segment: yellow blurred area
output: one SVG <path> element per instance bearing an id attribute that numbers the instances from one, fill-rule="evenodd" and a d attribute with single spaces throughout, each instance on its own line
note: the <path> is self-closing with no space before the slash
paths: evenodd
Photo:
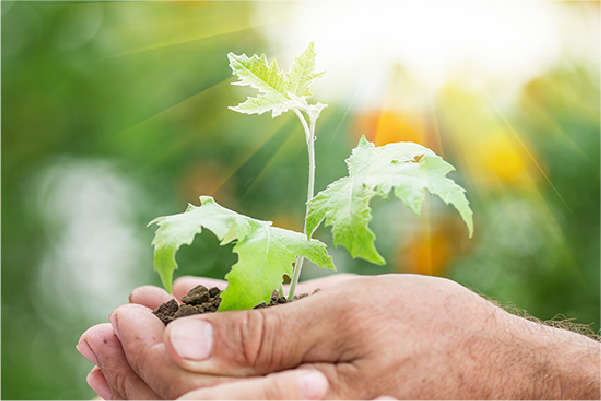
<path id="1" fill-rule="evenodd" d="M 445 276 L 446 270 L 449 263 L 455 256 L 453 239 L 448 230 L 440 227 L 430 229 L 415 233 L 407 245 L 405 249 L 400 252 L 397 259 L 399 262 L 398 270 L 401 272 L 435 276 Z"/>
<path id="2" fill-rule="evenodd" d="M 472 174 L 484 185 L 491 187 L 502 185 L 517 187 L 523 187 L 536 184 L 536 179 L 537 175 L 533 174 L 528 167 L 530 163 L 527 156 L 517 141 L 512 138 L 511 134 L 497 127 L 494 131 L 480 139 L 474 146 L 474 151 L 472 155 L 474 161 Z"/>
<path id="3" fill-rule="evenodd" d="M 426 119 L 423 115 L 416 112 L 411 112 L 391 110 L 376 110 L 378 111 L 366 112 L 358 115 L 354 125 L 355 136 L 357 141 L 362 134 L 377 146 L 384 146 L 391 143 L 395 143 L 404 141 L 417 143 L 424 146 L 428 146 L 428 125 Z"/>
<path id="4" fill-rule="evenodd" d="M 281 214 L 272 218 L 273 226 L 276 227 L 299 232 L 303 232 L 303 222 L 301 217 L 289 214 Z"/>
<path id="5" fill-rule="evenodd" d="M 529 141 L 526 134 L 518 131 L 514 126 L 510 125 L 508 118 L 486 93 L 466 89 L 460 82 L 454 82 L 441 91 L 438 98 L 438 107 L 447 130 L 446 134 L 455 136 L 454 141 L 445 140 L 443 144 L 462 157 L 454 167 L 469 175 L 481 191 L 492 191 L 509 188 L 529 192 L 538 182 L 542 174 L 540 170 L 545 171 L 545 164 Z"/>
<path id="6" fill-rule="evenodd" d="M 388 111 L 382 111 L 379 116 L 377 121 L 375 139 L 375 146 L 383 146 L 392 143 L 407 141 L 413 142 L 425 146 L 426 126 L 422 117 L 417 115 L 408 113 Z"/>
<path id="7" fill-rule="evenodd" d="M 461 162 L 469 166 L 471 176 L 484 186 L 492 189 L 501 186 L 524 188 L 535 184 L 540 175 L 533 171 L 531 157 L 539 161 L 534 151 L 529 147 L 527 152 L 524 148 L 527 144 L 493 118 L 489 116 L 477 116 L 478 109 L 471 109 L 473 123 L 471 125 L 461 127 L 463 136 L 470 139 L 448 143 L 450 147 L 466 147 L 461 150 L 463 156 Z M 354 141 L 363 135 L 377 146 L 406 141 L 416 143 L 432 149 L 441 156 L 441 140 L 433 117 L 429 119 L 426 113 L 389 110 L 378 110 L 359 114 L 354 124 Z M 450 117 L 454 120 L 465 121 L 463 113 L 459 112 Z"/>

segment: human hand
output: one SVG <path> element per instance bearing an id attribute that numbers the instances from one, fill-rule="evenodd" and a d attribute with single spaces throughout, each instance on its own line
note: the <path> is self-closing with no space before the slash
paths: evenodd
<path id="1" fill-rule="evenodd" d="M 165 331 L 164 342 L 167 351 L 176 363 L 188 370 L 205 374 L 221 373 L 236 376 L 254 375 L 300 367 L 319 370 L 325 374 L 329 383 L 328 398 L 371 399 L 381 394 L 405 398 L 483 398 L 490 393 L 489 383 L 475 384 L 480 368 L 495 369 L 488 357 L 493 350 L 486 348 L 494 338 L 499 324 L 504 325 L 508 314 L 470 291 L 449 280 L 421 276 L 392 275 L 388 276 L 355 278 L 323 290 L 306 299 L 262 311 L 244 311 L 220 314 L 194 316 L 171 323 Z M 202 388 L 183 397 L 193 399 L 209 399 L 216 394 L 213 388 Z M 219 385 L 220 394 L 242 387 L 242 383 Z"/>
<path id="2" fill-rule="evenodd" d="M 316 369 L 325 373 L 329 383 L 328 398 L 372 398 L 380 393 L 404 398 L 599 398 L 599 344 L 583 336 L 536 324 L 506 313 L 468 290 L 448 280 L 416 276 L 383 276 L 368 278 L 359 278 L 335 285 L 306 299 L 266 310 L 234 312 L 187 317 L 171 323 L 163 335 L 166 349 L 181 367 L 206 375 L 225 374 L 233 375 L 258 374 L 292 368 Z M 245 398 L 293 398 L 294 386 L 285 385 L 286 379 L 273 375 L 267 380 L 252 379 L 210 387 L 205 383 L 202 389 L 189 393 L 186 398 Z M 124 347 L 128 358 L 136 358 L 136 350 Z M 204 338 L 211 345 L 210 352 L 199 346 Z M 368 288 L 378 299 L 369 299 Z M 210 358 L 203 360 L 197 358 L 208 354 Z M 273 389 L 281 390 L 276 397 Z"/>
<path id="3" fill-rule="evenodd" d="M 88 382 L 95 392 L 104 398 L 123 399 L 146 399 L 173 398 L 181 394 L 182 390 L 221 383 L 228 380 L 223 377 L 214 376 L 203 378 L 196 374 L 187 374 L 172 363 L 160 364 L 154 367 L 158 374 L 152 375 L 152 383 L 158 383 L 176 375 L 182 375 L 184 379 L 173 385 L 174 389 L 159 389 L 160 396 L 130 366 L 119 340 L 110 324 L 102 324 L 91 327 L 81 337 L 77 347 L 84 356 L 96 365 L 87 377 Z M 267 387 L 267 391 L 256 392 L 257 399 L 279 397 L 265 384 L 275 379 L 286 384 L 287 398 L 311 398 L 320 397 L 319 386 L 323 387 L 327 384 L 321 375 L 309 375 L 309 379 L 303 379 L 309 372 L 301 370 L 297 372 L 290 372 L 272 375 L 267 378 L 258 378 L 252 382 L 244 384 L 244 398 L 249 398 L 248 388 L 255 386 Z M 149 286 L 136 288 L 130 295 L 130 302 L 142 305 L 152 310 L 172 297 L 161 288 Z M 192 288 L 198 285 L 225 288 L 226 282 L 221 280 L 193 277 L 181 277 L 174 282 L 174 295 L 179 301 Z M 310 293 L 317 288 L 326 288 L 334 283 L 349 279 L 352 275 L 341 274 L 299 283 L 298 291 Z M 158 333 L 165 326 L 156 326 L 156 317 L 146 314 L 143 325 L 150 323 L 150 332 L 155 334 L 155 338 L 163 338 Z M 304 386 L 303 393 L 298 391 L 299 386 L 294 383 Z M 145 371 L 155 365 L 145 365 Z M 311 384 L 316 381 L 316 385 Z"/>
<path id="4" fill-rule="evenodd" d="M 326 375 L 329 385 L 328 398 L 370 399 L 381 394 L 405 398 L 600 398 L 599 378 L 600 347 L 598 342 L 577 334 L 531 322 L 506 312 L 456 283 L 446 279 L 411 275 L 390 275 L 375 277 L 359 277 L 333 285 L 305 299 L 259 312 L 249 311 L 194 316 L 171 323 L 164 333 L 164 346 L 175 362 L 187 370 L 204 374 L 252 375 L 297 368 L 317 369 Z M 209 387 L 186 395 L 200 400 L 215 395 Z M 221 396 L 244 383 L 219 385 Z"/>

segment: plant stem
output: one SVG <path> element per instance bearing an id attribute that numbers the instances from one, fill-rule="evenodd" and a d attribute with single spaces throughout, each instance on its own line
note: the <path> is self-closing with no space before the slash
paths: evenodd
<path id="1" fill-rule="evenodd" d="M 314 148 L 316 115 L 314 113 L 308 112 L 307 113 L 309 120 L 309 126 L 300 110 L 293 110 L 302 123 L 305 132 L 308 155 L 308 177 L 307 198 L 307 202 L 312 199 L 314 195 L 315 175 L 315 152 Z M 289 300 L 293 299 L 295 290 L 301 273 L 305 258 L 301 256 L 297 256 L 293 272 L 288 298 Z M 306 222 L 308 209 L 308 205 L 305 211 L 305 215 L 303 233 L 306 234 Z"/>

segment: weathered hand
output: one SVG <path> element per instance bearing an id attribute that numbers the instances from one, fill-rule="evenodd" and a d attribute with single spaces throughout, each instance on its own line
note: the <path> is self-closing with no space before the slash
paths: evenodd
<path id="1" fill-rule="evenodd" d="M 172 322 L 165 331 L 164 346 L 175 362 L 187 370 L 204 374 L 253 375 L 302 367 L 323 372 L 330 383 L 327 398 L 371 399 L 381 394 L 402 398 L 600 398 L 599 381 L 600 343 L 583 336 L 532 322 L 509 314 L 465 288 L 447 279 L 407 275 L 356 278 L 331 286 L 303 300 L 260 311 L 247 311 L 193 316 Z M 235 397 L 244 383 L 219 385 L 219 395 Z M 192 399 L 212 398 L 212 390 L 205 389 L 188 394 Z M 254 382 L 254 389 L 277 386 L 277 377 L 270 381 Z"/>
<path id="2" fill-rule="evenodd" d="M 104 398 L 127 399 L 144 399 L 173 398 L 193 388 L 217 384 L 227 380 L 223 377 L 213 376 L 202 378 L 201 375 L 184 372 L 171 361 L 167 363 L 156 363 L 160 358 L 155 359 L 153 364 L 144 364 L 142 371 L 155 370 L 149 374 L 151 385 L 146 384 L 130 365 L 111 324 L 101 324 L 88 329 L 82 336 L 77 347 L 84 356 L 95 364 L 87 379 L 94 391 Z M 302 379 L 308 372 L 300 371 L 287 374 L 270 375 L 269 379 L 285 380 L 288 397 L 298 398 L 302 396 L 298 386 L 291 386 L 289 382 L 296 380 L 304 386 L 305 397 L 319 397 L 319 383 L 311 385 L 315 380 L 320 381 L 319 377 L 311 376 L 307 379 Z M 130 296 L 130 302 L 142 305 L 152 309 L 171 298 L 163 289 L 145 285 L 133 291 Z M 225 288 L 226 281 L 205 278 L 183 277 L 174 282 L 174 295 L 179 301 L 192 288 L 200 284 L 209 287 Z M 140 329 L 150 336 L 153 345 L 156 339 L 163 339 L 159 333 L 165 328 L 155 324 L 156 319 L 148 311 L 132 305 L 122 308 L 137 308 L 136 312 L 125 311 L 121 314 L 141 314 L 141 321 L 136 330 Z M 336 275 L 299 284 L 299 291 L 311 293 L 315 288 L 326 288 L 333 283 L 352 277 L 351 275 Z M 173 389 L 160 388 L 158 394 L 151 388 L 175 375 L 181 375 L 183 379 L 172 384 Z M 270 395 L 277 398 L 276 387 L 258 392 L 254 397 L 260 399 Z M 328 385 L 321 377 L 321 386 Z M 129 339 L 129 332 L 127 328 L 125 337 Z M 245 397 L 249 398 L 251 394 L 245 391 Z M 258 385 L 266 381 L 257 380 Z M 146 348 L 151 348 L 150 344 L 146 344 Z M 140 352 L 132 352 L 139 356 Z M 143 337 L 148 341 L 148 336 Z"/>
<path id="3" fill-rule="evenodd" d="M 233 312 L 187 317 L 171 323 L 163 333 L 164 342 L 153 346 L 161 349 L 161 374 L 147 372 L 147 368 L 158 364 L 149 357 L 151 352 L 124 342 L 124 352 L 137 376 L 129 380 L 132 395 L 139 386 L 138 380 L 152 384 L 151 391 L 175 396 L 191 390 L 184 398 L 298 398 L 303 380 L 299 377 L 306 369 L 324 372 L 328 386 L 316 379 L 309 388 L 327 390 L 327 398 L 370 398 L 382 394 L 407 398 L 599 398 L 599 343 L 580 335 L 536 324 L 508 314 L 470 291 L 449 280 L 417 276 L 388 276 L 357 278 L 328 287 L 309 298 L 265 310 Z M 149 333 L 138 323 L 143 315 L 143 308 L 125 307 L 116 311 L 119 320 L 125 322 L 134 337 L 147 338 Z M 166 372 L 174 369 L 172 361 L 188 371 L 197 373 L 202 379 L 183 379 L 172 385 L 171 392 L 165 390 Z M 263 378 L 243 379 L 244 375 L 259 376 L 284 370 Z M 173 359 L 165 358 L 165 350 Z M 232 383 L 232 376 L 241 378 Z"/>

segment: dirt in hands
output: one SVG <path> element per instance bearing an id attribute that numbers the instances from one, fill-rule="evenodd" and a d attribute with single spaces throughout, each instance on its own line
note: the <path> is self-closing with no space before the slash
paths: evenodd
<path id="1" fill-rule="evenodd" d="M 166 325 L 177 318 L 190 315 L 217 312 L 221 302 L 220 295 L 221 291 L 218 287 L 209 288 L 199 285 L 189 291 L 180 304 L 174 299 L 160 305 L 160 306 L 152 312 Z M 272 294 L 269 304 L 264 302 L 255 306 L 254 309 L 261 309 L 290 302 L 292 302 L 280 296 L 279 291 L 275 290 Z M 294 301 L 308 296 L 308 294 L 302 294 L 294 297 Z"/>

